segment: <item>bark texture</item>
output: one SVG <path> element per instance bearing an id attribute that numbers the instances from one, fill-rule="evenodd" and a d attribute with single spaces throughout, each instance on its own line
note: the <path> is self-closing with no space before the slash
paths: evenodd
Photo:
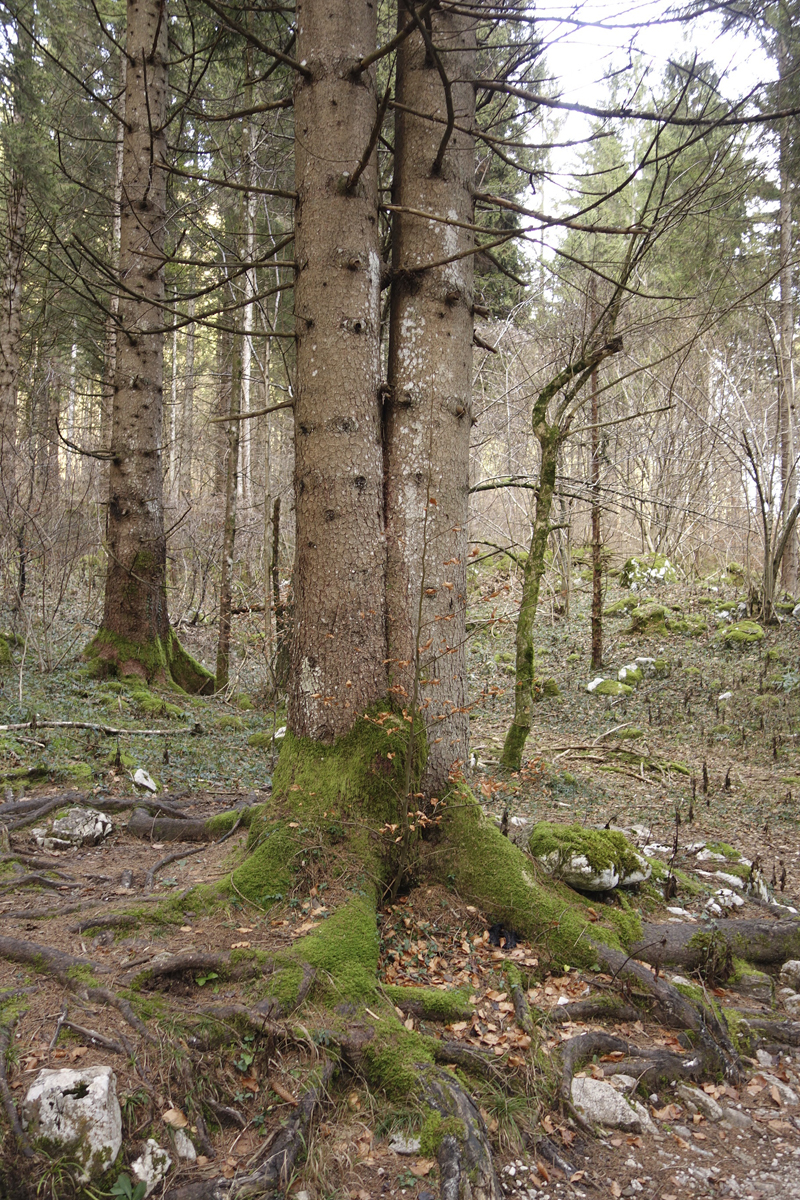
<path id="1" fill-rule="evenodd" d="M 113 456 L 110 469 L 107 530 L 108 566 L 102 631 L 136 644 L 167 643 L 169 632 L 165 585 L 166 549 L 163 516 L 161 456 L 163 381 L 164 244 L 166 211 L 166 138 L 164 127 L 167 110 L 167 24 L 165 0 L 129 0 L 127 14 L 125 125 L 123 137 L 119 259 L 120 267 L 119 330 L 117 345 L 111 433 Z"/>
<path id="2" fill-rule="evenodd" d="M 378 111 L 373 73 L 356 69 L 360 59 L 376 45 L 376 8 L 367 0 L 301 0 L 297 8 L 297 52 L 307 74 L 298 74 L 295 92 L 296 217 L 295 240 L 297 271 L 295 289 L 296 343 L 295 450 L 296 557 L 294 576 L 294 630 L 289 692 L 289 723 L 295 734 L 327 742 L 348 731 L 357 715 L 385 694 L 385 559 L 381 431 L 378 405 L 380 264 L 377 235 L 377 179 L 374 153 L 353 187 L 348 185 L 370 140 Z"/>
<path id="3" fill-rule="evenodd" d="M 473 313 L 473 213 L 474 139 L 468 132 L 474 121 L 475 27 L 472 17 L 436 10 L 419 22 L 410 6 L 400 5 L 399 22 L 417 27 L 399 47 L 397 61 L 392 283 L 388 393 L 386 401 L 387 627 L 392 691 L 405 704 L 416 698 L 426 721 L 428 760 L 422 786 L 429 794 L 446 786 L 451 769 L 467 759 L 469 721 L 466 706 L 465 634 L 468 497 L 468 454 L 471 420 Z"/>

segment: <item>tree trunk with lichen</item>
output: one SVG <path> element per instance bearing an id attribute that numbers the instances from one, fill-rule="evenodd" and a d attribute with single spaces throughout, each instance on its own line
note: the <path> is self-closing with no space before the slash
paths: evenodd
<path id="1" fill-rule="evenodd" d="M 102 626 L 87 652 L 99 669 L 173 682 L 189 691 L 211 690 L 214 678 L 181 649 L 169 626 L 166 590 L 166 541 L 163 509 L 161 447 L 162 433 L 165 227 L 166 221 L 167 14 L 165 0 L 129 0 L 127 17 L 125 123 L 123 136 L 119 258 L 120 288 L 111 432 L 111 454 L 106 539 L 108 559 Z"/>
<path id="2" fill-rule="evenodd" d="M 377 118 L 377 103 L 373 69 L 359 70 L 359 62 L 376 44 L 376 8 L 366 0 L 335 0 L 323 6 L 316 0 L 300 0 L 297 10 L 297 54 L 305 69 L 297 75 L 294 104 L 296 201 L 295 242 L 296 391 L 294 396 L 296 552 L 293 580 L 293 638 L 289 684 L 289 725 L 296 734 L 329 743 L 350 729 L 356 716 L 386 694 L 385 641 L 385 546 L 383 536 L 383 476 L 379 404 L 380 260 L 378 250 L 377 169 L 374 150 L 358 170 Z"/>
<path id="3" fill-rule="evenodd" d="M 385 409 L 387 550 L 387 609 L 391 691 L 405 706 L 418 706 L 425 720 L 429 756 L 421 788 L 429 794 L 445 791 L 452 771 L 463 767 L 468 755 L 468 718 L 465 661 L 466 574 L 473 333 L 473 220 L 474 140 L 470 132 L 474 118 L 475 23 L 473 18 L 437 10 L 422 22 L 415 17 L 411 6 L 399 5 L 399 28 L 417 25 L 398 49 L 397 65 L 392 280 L 388 385 Z"/>

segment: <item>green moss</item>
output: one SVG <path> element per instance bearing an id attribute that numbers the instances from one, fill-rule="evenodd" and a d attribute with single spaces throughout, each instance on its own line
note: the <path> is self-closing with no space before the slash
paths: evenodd
<path id="1" fill-rule="evenodd" d="M 239 820 L 240 828 L 249 829 L 254 818 L 263 814 L 264 810 L 264 805 L 253 805 L 240 810 L 233 810 L 217 814 L 207 819 L 205 825 L 206 831 L 214 837 L 218 837 L 230 831 Z"/>
<path id="2" fill-rule="evenodd" d="M 462 896 L 479 905 L 492 919 L 508 926 L 541 946 L 554 962 L 591 968 L 598 962 L 598 954 L 592 941 L 595 936 L 618 948 L 622 946 L 618 926 L 608 915 L 607 906 L 602 907 L 603 922 L 593 925 L 586 911 L 592 903 L 555 879 L 540 883 L 533 864 L 489 821 L 468 791 L 460 790 L 451 797 L 445 811 L 443 825 L 447 840 L 431 846 L 429 868 L 445 883 L 451 884 Z"/>
<path id="3" fill-rule="evenodd" d="M 612 867 L 628 873 L 639 868 L 641 862 L 634 848 L 621 832 L 609 830 L 595 830 L 576 824 L 568 826 L 541 821 L 533 828 L 528 845 L 530 853 L 537 858 L 556 853 L 560 863 L 567 863 L 573 856 L 584 855 L 592 869 L 598 872 Z"/>
<path id="4" fill-rule="evenodd" d="M 137 763 L 133 756 L 129 753 L 120 749 L 119 752 L 119 762 L 121 767 L 127 770 L 132 770 L 136 768 Z M 118 752 L 115 748 L 106 755 L 104 761 L 110 766 L 115 766 L 117 762 L 117 756 Z"/>
<path id="5" fill-rule="evenodd" d="M 560 696 L 560 689 L 555 679 L 549 678 L 540 682 L 541 693 L 542 697 L 549 698 Z"/>
<path id="6" fill-rule="evenodd" d="M 633 665 L 629 665 L 621 668 L 618 674 L 619 681 L 630 685 L 638 685 L 643 679 L 643 672 L 641 668 Z"/>
<path id="7" fill-rule="evenodd" d="M 707 624 L 705 618 L 702 614 L 692 614 L 690 613 L 681 618 L 666 617 L 665 622 L 667 630 L 674 633 L 679 633 L 694 637 L 699 636 L 707 631 Z"/>
<path id="8" fill-rule="evenodd" d="M 240 717 L 226 714 L 217 719 L 215 726 L 218 730 L 223 731 L 229 730 L 240 731 L 245 730 L 245 721 Z"/>
<path id="9" fill-rule="evenodd" d="M 446 1136 L 451 1136 L 462 1142 L 466 1140 L 467 1132 L 463 1120 L 452 1116 L 444 1117 L 437 1111 L 430 1109 L 420 1132 L 420 1155 L 425 1158 L 436 1159 L 443 1140 Z"/>
<path id="10" fill-rule="evenodd" d="M 782 706 L 779 696 L 767 693 L 758 696 L 753 698 L 753 706 L 756 711 L 762 711 L 770 709 L 778 709 Z"/>
<path id="11" fill-rule="evenodd" d="M 67 975 L 70 979 L 91 986 L 98 986 L 98 981 L 91 967 L 87 964 L 74 964 L 68 968 Z"/>
<path id="12" fill-rule="evenodd" d="M 365 896 L 355 896 L 335 912 L 316 930 L 303 939 L 293 949 L 303 961 L 307 962 L 317 970 L 324 988 L 326 978 L 337 1000 L 363 1000 L 375 994 L 379 947 L 374 904 Z"/>
<path id="13" fill-rule="evenodd" d="M 619 600 L 606 607 L 603 611 L 603 615 L 607 617 L 625 616 L 641 603 L 641 599 L 635 595 L 630 595 Z"/>
<path id="14" fill-rule="evenodd" d="M 385 984 L 382 991 L 392 1003 L 400 1008 L 412 1001 L 416 1007 L 422 1005 L 422 1017 L 429 1020 L 449 1023 L 455 1021 L 469 1019 L 472 1015 L 474 1007 L 468 1000 L 472 990 L 467 986 L 450 989 L 403 987 Z"/>
<path id="15" fill-rule="evenodd" d="M 247 859 L 233 871 L 230 877 L 219 885 L 220 891 L 252 901 L 256 906 L 266 910 L 277 900 L 282 899 L 291 888 L 298 855 L 304 843 L 294 830 L 290 829 L 286 821 L 269 820 L 265 815 L 258 814 L 251 822 L 248 844 L 249 854 Z M 194 906 L 194 892 L 192 902 Z"/>
<path id="16" fill-rule="evenodd" d="M 271 749 L 273 742 L 273 734 L 265 731 L 259 731 L 252 734 L 248 739 L 248 745 L 253 748 L 260 749 Z"/>
<path id="17" fill-rule="evenodd" d="M 629 695 L 635 690 L 631 686 L 617 680 L 605 679 L 592 690 L 592 695 L 609 696 Z"/>
<path id="18" fill-rule="evenodd" d="M 76 783 L 86 785 L 91 785 L 93 781 L 93 771 L 91 766 L 85 763 L 68 763 L 58 767 L 56 774 L 61 778 L 67 779 Z"/>
<path id="19" fill-rule="evenodd" d="M 631 624 L 626 632 L 641 634 L 653 634 L 666 632 L 665 620 L 667 615 L 667 609 L 662 605 L 655 602 L 645 602 L 631 612 Z"/>
<path id="20" fill-rule="evenodd" d="M 10 647 L 5 637 L 0 634 L 0 667 L 10 666 L 12 660 Z"/>
<path id="21" fill-rule="evenodd" d="M 621 729 L 614 730 L 611 736 L 616 740 L 620 740 L 639 739 L 645 737 L 645 731 L 637 726 L 631 726 Z"/>
<path id="22" fill-rule="evenodd" d="M 246 693 L 240 693 L 233 698 L 235 705 L 242 711 L 249 711 L 254 709 L 254 704 L 251 698 Z"/>
<path id="23" fill-rule="evenodd" d="M 742 647 L 762 641 L 765 635 L 763 628 L 756 622 L 748 620 L 743 620 L 726 627 L 717 634 L 716 640 L 728 647 Z"/>
<path id="24" fill-rule="evenodd" d="M 691 769 L 685 764 L 678 761 L 669 761 L 666 765 L 668 769 L 672 771 L 687 777 L 691 777 L 692 773 Z"/>
<path id="25" fill-rule="evenodd" d="M 140 681 L 157 682 L 166 685 L 172 684 L 180 690 L 194 693 L 211 694 L 214 689 L 214 676 L 183 649 L 173 631 L 169 630 L 166 639 L 155 639 L 142 643 L 119 636 L 106 629 L 100 629 L 84 652 L 90 676 L 95 678 L 120 677 L 132 675 Z"/>
<path id="26" fill-rule="evenodd" d="M 735 861 L 741 858 L 740 852 L 730 845 L 723 842 L 706 842 L 706 849 L 713 853 L 722 854 L 729 860 Z"/>

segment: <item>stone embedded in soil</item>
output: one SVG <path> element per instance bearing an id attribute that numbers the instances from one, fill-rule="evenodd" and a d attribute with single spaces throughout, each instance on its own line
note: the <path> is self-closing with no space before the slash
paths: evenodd
<path id="1" fill-rule="evenodd" d="M 110 1066 L 100 1065 L 83 1069 L 41 1070 L 27 1092 L 22 1108 L 22 1122 L 34 1142 L 38 1139 L 62 1147 L 80 1167 L 79 1180 L 85 1183 L 104 1174 L 115 1161 L 122 1144 L 121 1112 L 116 1093 L 116 1078 Z"/>
<path id="2" fill-rule="evenodd" d="M 611 1128 L 630 1130 L 637 1132 L 652 1131 L 653 1125 L 645 1108 L 636 1101 L 628 1101 L 609 1083 L 591 1078 L 577 1077 L 573 1079 L 571 1093 L 573 1102 L 589 1122 L 593 1122 Z"/>
<path id="3" fill-rule="evenodd" d="M 675 1088 L 676 1094 L 688 1105 L 692 1105 L 696 1111 L 700 1112 L 710 1121 L 715 1122 L 723 1119 L 724 1111 L 715 1099 L 700 1089 L 684 1083 L 680 1083 Z"/>
<path id="4" fill-rule="evenodd" d="M 92 808 L 71 807 L 65 815 L 53 821 L 52 828 L 48 833 L 47 827 L 37 827 L 31 830 L 31 837 L 38 845 L 47 850 L 54 850 L 98 844 L 108 837 L 113 830 L 113 823 L 105 813 Z"/>
<path id="5" fill-rule="evenodd" d="M 796 992 L 800 987 L 800 960 L 788 960 L 782 965 L 780 973 L 780 981 L 782 985 L 791 987 Z"/>
<path id="6" fill-rule="evenodd" d="M 154 1139 L 150 1138 L 146 1142 L 144 1151 L 131 1165 L 131 1172 L 137 1181 L 145 1183 L 145 1197 L 149 1196 L 165 1177 L 171 1165 L 170 1155 Z"/>
<path id="7" fill-rule="evenodd" d="M 411 1156 L 419 1153 L 421 1143 L 419 1137 L 412 1137 L 399 1134 L 394 1134 L 390 1140 L 389 1144 L 389 1148 L 397 1154 L 405 1156 Z"/>

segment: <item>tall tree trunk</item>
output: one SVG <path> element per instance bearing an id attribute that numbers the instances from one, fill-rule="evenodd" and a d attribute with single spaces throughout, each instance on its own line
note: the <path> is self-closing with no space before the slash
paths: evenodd
<path id="1" fill-rule="evenodd" d="M 167 47 L 166 0 L 128 0 L 127 18 L 125 126 L 123 138 L 123 181 L 120 228 L 120 276 L 125 285 L 120 297 L 111 440 L 114 457 L 110 466 L 107 532 L 108 562 L 103 623 L 89 653 L 120 673 L 169 679 L 190 690 L 208 689 L 213 678 L 180 649 L 169 627 L 166 594 L 166 539 L 164 534 L 161 454 L 163 395 L 164 252 L 166 212 L 166 181 Z"/>
<path id="2" fill-rule="evenodd" d="M 779 390 L 780 446 L 782 499 L 782 516 L 785 523 L 798 491 L 798 474 L 795 460 L 794 405 L 795 394 L 793 356 L 794 324 L 792 243 L 792 187 L 788 165 L 791 137 L 789 131 L 782 127 L 780 138 L 780 274 L 779 331 L 780 335 Z M 792 595 L 796 593 L 798 582 L 798 551 L 796 534 L 792 533 L 787 540 L 781 564 L 781 582 Z"/>
<path id="3" fill-rule="evenodd" d="M 591 513 L 592 535 L 592 597 L 591 620 L 591 665 L 593 670 L 598 670 L 603 666 L 602 587 L 602 547 L 600 494 L 599 490 L 600 476 L 600 449 L 598 384 L 597 369 L 591 375 L 591 476 L 592 498 Z"/>
<path id="4" fill-rule="evenodd" d="M 239 459 L 240 423 L 238 419 L 241 409 L 242 383 L 242 359 L 239 349 L 242 340 L 237 335 L 235 343 L 229 416 L 233 418 L 226 425 L 227 447 L 225 512 L 220 579 L 219 618 L 215 686 L 218 691 L 226 687 L 229 677 L 232 583 L 236 530 L 237 480 Z"/>
<path id="5" fill-rule="evenodd" d="M 446 787 L 451 769 L 467 759 L 469 723 L 465 679 L 466 572 L 473 335 L 473 217 L 474 139 L 468 132 L 474 120 L 475 24 L 471 18 L 436 10 L 430 16 L 430 34 L 424 38 L 419 27 L 399 47 L 397 62 L 392 282 L 388 397 L 385 405 L 388 645 L 392 691 L 406 703 L 418 693 L 428 736 L 428 758 L 422 788 L 430 794 Z M 410 7 L 400 4 L 400 27 L 415 20 Z M 458 127 L 448 125 L 448 105 Z M 440 71 L 448 76 L 446 89 Z"/>
<path id="6" fill-rule="evenodd" d="M 195 364 L 195 327 L 192 319 L 195 312 L 195 299 L 191 295 L 187 302 L 187 315 L 189 319 L 186 330 L 182 425 L 180 432 L 181 489 L 185 497 L 191 497 L 193 484 L 193 442 L 195 390 L 194 386 Z"/>
<path id="7" fill-rule="evenodd" d="M 376 7 L 368 0 L 300 0 L 297 6 L 297 53 L 307 72 L 298 75 L 295 91 L 296 260 L 295 311 L 296 320 L 295 469 L 296 545 L 292 666 L 289 682 L 289 724 L 294 733 L 327 743 L 350 729 L 356 717 L 385 694 L 385 560 L 381 431 L 378 406 L 380 265 L 377 234 L 377 179 L 374 153 L 353 187 L 349 182 L 369 144 L 378 111 L 372 71 L 358 71 L 359 60 L 376 46 Z"/>
<path id="8" fill-rule="evenodd" d="M 20 363 L 21 319 L 24 247 L 27 213 L 27 192 L 24 179 L 17 169 L 12 168 L 7 182 L 5 243 L 0 304 L 0 490 L 0 497 L 6 519 L 13 524 L 16 500 L 17 466 L 17 406 Z"/>

